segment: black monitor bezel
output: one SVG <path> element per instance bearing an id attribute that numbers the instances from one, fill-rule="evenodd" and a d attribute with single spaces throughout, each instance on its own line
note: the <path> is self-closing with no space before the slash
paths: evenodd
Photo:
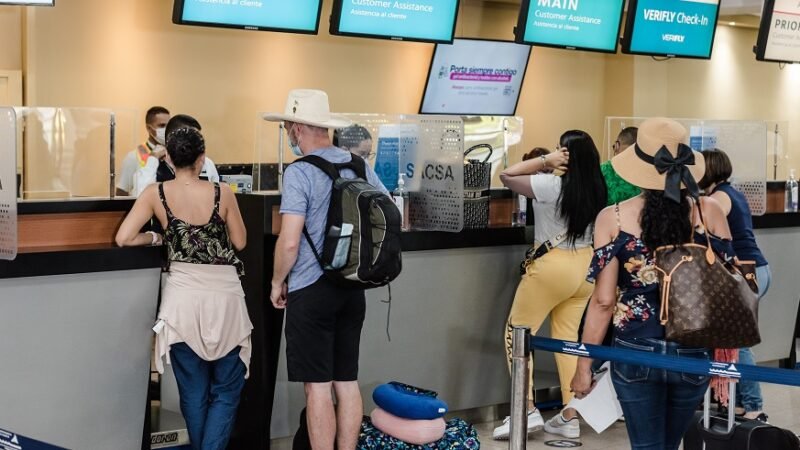
<path id="1" fill-rule="evenodd" d="M 795 61 L 787 60 L 767 59 L 765 55 L 767 46 L 769 42 L 769 37 L 772 20 L 774 14 L 775 0 L 765 0 L 762 11 L 761 19 L 757 41 L 755 48 L 756 60 L 764 62 L 784 63 L 791 64 L 800 62 L 800 57 Z"/>
<path id="2" fill-rule="evenodd" d="M 486 116 L 509 117 L 515 116 L 520 100 L 532 53 L 532 46 L 528 44 L 521 44 L 511 40 L 490 39 L 468 38 L 454 38 L 453 43 L 443 45 L 453 45 L 455 40 L 466 41 L 497 42 L 514 44 L 519 45 L 526 45 L 528 48 L 528 55 L 526 61 L 525 67 L 520 84 L 520 88 L 516 100 L 512 114 L 490 114 L 477 112 L 463 113 L 437 112 L 423 112 L 423 107 L 426 94 L 428 90 L 431 73 L 437 50 L 440 44 L 436 45 L 432 54 L 428 72 L 426 79 L 422 97 L 420 101 L 419 114 L 434 115 L 472 116 Z"/>
<path id="3" fill-rule="evenodd" d="M 318 35 L 323 3 L 323 0 L 317 0 L 319 5 L 314 30 L 306 30 L 289 28 L 269 27 L 262 27 L 249 25 L 235 24 L 228 24 L 209 22 L 188 21 L 183 19 L 183 13 L 185 0 L 174 0 L 172 20 L 173 24 L 181 25 L 207 27 L 254 31 L 281 32 L 288 33 L 314 35 Z"/>
<path id="4" fill-rule="evenodd" d="M 387 40 L 401 42 L 412 42 L 442 44 L 451 44 L 455 38 L 455 32 L 457 24 L 461 0 L 455 0 L 456 2 L 454 13 L 452 29 L 450 35 L 450 40 L 423 39 L 400 36 L 395 36 L 372 34 L 362 33 L 344 32 L 340 30 L 341 12 L 343 8 L 345 0 L 333 0 L 332 12 L 330 18 L 329 34 L 337 36 L 374 39 Z"/>
<path id="5" fill-rule="evenodd" d="M 588 47 L 572 46 L 553 44 L 543 42 L 527 41 L 524 38 L 527 27 L 528 17 L 530 10 L 530 4 L 532 0 L 522 0 L 521 10 L 515 30 L 515 42 L 519 44 L 531 45 L 531 46 L 573 50 L 610 54 L 616 54 L 619 47 L 619 38 L 622 28 L 623 21 L 625 14 L 625 0 L 621 0 L 619 16 L 613 50 L 608 50 Z"/>
<path id="6" fill-rule="evenodd" d="M 621 50 L 623 54 L 650 56 L 676 58 L 707 60 L 712 58 L 717 28 L 719 24 L 719 19 L 722 0 L 718 1 L 715 19 L 714 20 L 713 30 L 708 56 L 701 56 L 661 53 L 632 51 L 630 48 L 632 42 L 632 38 L 636 20 L 636 12 L 638 8 L 638 0 L 629 0 L 625 29 L 621 42 Z"/>
<path id="7" fill-rule="evenodd" d="M 33 4 L 24 2 L 19 0 L 15 0 L 7 1 L 0 0 L 0 6 L 21 6 L 44 7 L 55 7 L 55 0 L 49 0 L 50 4 Z"/>

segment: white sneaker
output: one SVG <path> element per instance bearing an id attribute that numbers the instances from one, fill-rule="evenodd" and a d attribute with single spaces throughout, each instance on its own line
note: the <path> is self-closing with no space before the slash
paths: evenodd
<path id="1" fill-rule="evenodd" d="M 527 434 L 529 435 L 544 428 L 544 421 L 538 409 L 534 409 L 533 411 L 528 412 Z M 509 439 L 510 431 L 510 417 L 506 417 L 503 422 L 504 423 L 493 430 L 493 439 L 498 440 L 505 440 Z"/>
<path id="2" fill-rule="evenodd" d="M 564 419 L 561 412 L 553 417 L 544 424 L 544 429 L 547 433 L 560 435 L 566 438 L 572 439 L 576 439 L 580 437 L 580 432 L 579 419 L 576 417 L 568 421 Z"/>

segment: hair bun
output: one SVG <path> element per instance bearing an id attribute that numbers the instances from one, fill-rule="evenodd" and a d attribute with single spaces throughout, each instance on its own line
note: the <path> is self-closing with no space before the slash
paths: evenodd
<path id="1" fill-rule="evenodd" d="M 205 151 L 205 143 L 202 134 L 195 128 L 180 128 L 171 132 L 166 138 L 166 143 L 167 151 L 173 164 L 177 168 L 182 168 L 191 167 Z"/>

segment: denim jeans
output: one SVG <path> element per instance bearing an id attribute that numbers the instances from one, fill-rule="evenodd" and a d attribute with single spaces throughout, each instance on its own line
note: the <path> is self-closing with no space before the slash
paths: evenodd
<path id="1" fill-rule="evenodd" d="M 737 405 L 742 406 L 746 412 L 762 411 L 763 407 L 763 399 L 758 381 L 742 380 L 737 385 Z M 769 266 L 757 267 L 756 274 L 759 290 L 758 296 L 760 300 L 767 292 L 771 283 L 771 272 Z M 756 365 L 753 352 L 750 348 L 743 348 L 739 350 L 739 364 Z"/>
<path id="2" fill-rule="evenodd" d="M 709 384 L 709 377 L 668 371 L 643 366 L 612 362 L 612 380 L 625 417 L 630 442 L 632 450 L 669 450 L 678 449 L 684 434 L 690 425 L 696 409 L 701 402 Z M 709 349 L 684 347 L 679 344 L 658 339 L 646 338 L 625 339 L 615 338 L 613 346 L 628 350 L 710 360 L 710 353 Z"/>
<path id="3" fill-rule="evenodd" d="M 225 450 L 232 431 L 241 392 L 245 382 L 246 367 L 239 357 L 240 348 L 237 347 L 221 359 L 214 361 L 206 361 L 197 356 L 191 348 L 183 342 L 171 345 L 170 356 L 180 395 L 180 404 L 193 450 Z"/>

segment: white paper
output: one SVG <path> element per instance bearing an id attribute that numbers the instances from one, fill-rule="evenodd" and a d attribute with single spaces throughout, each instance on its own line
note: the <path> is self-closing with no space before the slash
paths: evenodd
<path id="1" fill-rule="evenodd" d="M 589 395 L 581 399 L 573 398 L 566 407 L 577 410 L 586 423 L 590 425 L 597 433 L 601 433 L 623 416 L 623 412 L 619 403 L 610 375 L 610 362 L 606 362 L 602 367 L 606 369 L 596 380 L 596 385 Z"/>

